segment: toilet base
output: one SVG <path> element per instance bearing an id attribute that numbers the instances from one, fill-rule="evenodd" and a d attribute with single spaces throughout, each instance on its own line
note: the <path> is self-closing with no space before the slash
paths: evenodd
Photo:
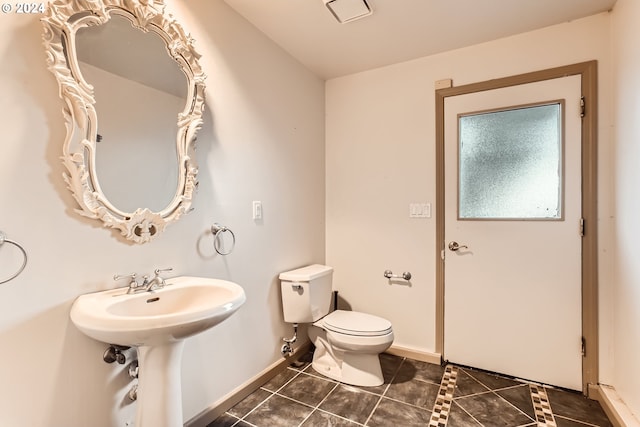
<path id="1" fill-rule="evenodd" d="M 354 351 L 330 344 L 332 340 L 327 335 L 326 331 L 313 325 L 309 330 L 309 337 L 316 346 L 311 367 L 319 373 L 337 381 L 352 385 L 373 387 L 385 383 L 380 363 L 379 354 L 384 351 L 391 345 L 392 337 L 381 337 L 380 342 L 375 342 L 367 348 L 360 348 Z"/>
<path id="2" fill-rule="evenodd" d="M 384 381 L 379 358 L 377 354 L 355 354 L 343 353 L 341 366 L 337 363 L 328 352 L 324 351 L 324 354 L 318 357 L 315 356 L 319 349 L 317 347 L 313 359 L 312 366 L 316 371 L 330 378 L 343 383 L 359 386 L 378 386 L 384 383 Z"/>

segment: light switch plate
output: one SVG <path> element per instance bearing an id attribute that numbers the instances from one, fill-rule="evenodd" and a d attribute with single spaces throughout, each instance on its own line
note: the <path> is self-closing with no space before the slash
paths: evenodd
<path id="1" fill-rule="evenodd" d="M 252 203 L 252 207 L 253 219 L 256 220 L 261 220 L 263 215 L 262 206 L 262 205 L 261 201 L 253 201 Z"/>

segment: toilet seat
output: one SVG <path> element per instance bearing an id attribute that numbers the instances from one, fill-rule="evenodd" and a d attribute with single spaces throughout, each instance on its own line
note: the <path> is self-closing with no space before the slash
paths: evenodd
<path id="1" fill-rule="evenodd" d="M 322 318 L 322 324 L 327 330 L 341 334 L 365 337 L 368 336 L 379 336 L 388 335 L 392 330 L 392 326 L 389 321 L 380 317 L 365 313 L 351 311 L 337 310 Z"/>

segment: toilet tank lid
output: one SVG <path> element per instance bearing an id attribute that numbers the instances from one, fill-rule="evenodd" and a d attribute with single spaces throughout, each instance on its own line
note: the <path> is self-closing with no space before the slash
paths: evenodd
<path id="1" fill-rule="evenodd" d="M 299 282 L 306 282 L 331 273 L 333 270 L 333 268 L 328 266 L 317 264 L 311 265 L 289 271 L 283 272 L 279 275 L 279 279 L 284 281 Z"/>

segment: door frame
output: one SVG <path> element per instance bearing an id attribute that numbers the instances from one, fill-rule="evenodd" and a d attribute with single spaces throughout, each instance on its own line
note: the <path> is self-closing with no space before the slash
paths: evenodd
<path id="1" fill-rule="evenodd" d="M 444 167 L 444 125 L 445 99 L 449 97 L 519 85 L 580 74 L 583 109 L 581 146 L 582 154 L 581 164 L 582 180 L 582 216 L 584 222 L 582 245 L 582 332 L 584 347 L 582 363 L 582 390 L 584 395 L 589 395 L 590 386 L 596 386 L 598 382 L 598 361 L 599 357 L 598 332 L 598 284 L 597 227 L 597 64 L 595 60 L 570 65 L 449 88 L 435 90 L 436 112 L 436 201 L 435 206 L 436 228 L 436 352 L 443 357 L 444 345 L 444 312 L 445 290 L 444 258 L 445 250 L 444 194 L 445 190 Z"/>

